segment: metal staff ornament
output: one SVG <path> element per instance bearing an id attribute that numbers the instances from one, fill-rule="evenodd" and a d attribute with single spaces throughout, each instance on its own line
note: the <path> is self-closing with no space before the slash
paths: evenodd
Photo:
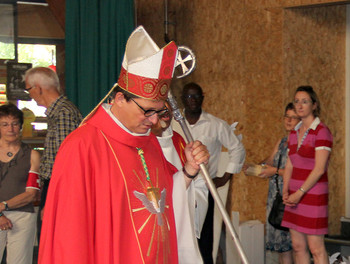
<path id="1" fill-rule="evenodd" d="M 178 76 L 175 77 L 178 78 L 182 78 L 192 73 L 195 68 L 196 64 L 196 59 L 194 53 L 188 47 L 182 46 L 178 46 L 178 55 L 177 60 L 175 66 L 175 68 L 179 68 L 177 67 L 181 66 L 181 72 L 183 73 Z"/>
<path id="2" fill-rule="evenodd" d="M 249 264 L 246 254 L 245 254 L 237 234 L 231 222 L 230 218 L 220 197 L 205 165 L 203 162 L 200 166 L 201 171 L 207 183 L 209 190 L 211 193 L 215 202 L 216 203 L 223 218 L 223 220 L 229 230 L 241 259 L 243 264 Z M 196 63 L 196 59 L 192 51 L 188 48 L 183 46 L 178 46 L 178 55 L 176 64 L 176 68 L 180 67 L 179 71 L 182 72 L 176 78 L 182 78 L 190 74 L 195 68 Z M 188 128 L 184 118 L 179 109 L 177 103 L 170 90 L 169 89 L 168 96 L 168 101 L 172 109 L 172 112 L 175 120 L 180 124 L 183 131 L 188 142 L 194 142 L 193 138 Z"/>

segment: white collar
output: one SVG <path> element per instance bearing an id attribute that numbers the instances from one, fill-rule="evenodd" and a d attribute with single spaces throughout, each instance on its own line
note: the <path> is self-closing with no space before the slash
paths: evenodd
<path id="1" fill-rule="evenodd" d="M 164 130 L 161 136 L 157 136 L 157 138 L 160 143 L 162 147 L 171 144 L 173 135 L 173 131 L 170 125 L 165 131 Z"/>
<path id="2" fill-rule="evenodd" d="M 170 125 L 167 129 L 162 132 L 162 136 L 160 137 L 170 137 L 170 139 L 173 135 L 173 131 L 171 126 Z"/>
<path id="3" fill-rule="evenodd" d="M 192 124 L 189 124 L 186 118 L 185 117 L 185 109 L 183 109 L 183 114 L 184 118 L 188 124 L 189 125 L 192 127 L 193 126 L 202 122 L 210 122 L 210 119 L 208 117 L 208 113 L 206 112 L 202 109 L 201 108 L 201 113 L 199 118 L 196 123 Z"/>
<path id="4" fill-rule="evenodd" d="M 315 130 L 320 123 L 320 121 L 319 117 L 316 117 L 310 126 L 309 129 Z M 301 120 L 295 127 L 294 131 L 295 129 L 295 131 L 299 130 L 300 126 L 301 128 L 302 122 Z"/>
<path id="5" fill-rule="evenodd" d="M 102 106 L 103 108 L 112 119 L 114 121 L 125 131 L 133 136 L 149 136 L 151 131 L 149 128 L 148 132 L 147 132 L 143 134 L 134 133 L 132 132 L 123 125 L 116 117 L 111 111 L 111 105 L 103 103 Z"/>

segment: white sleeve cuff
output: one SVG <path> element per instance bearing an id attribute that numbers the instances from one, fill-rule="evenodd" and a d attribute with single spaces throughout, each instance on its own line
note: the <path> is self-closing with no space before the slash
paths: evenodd
<path id="1" fill-rule="evenodd" d="M 316 152 L 318 150 L 326 150 L 331 152 L 331 148 L 324 146 L 320 146 L 315 148 Z"/>

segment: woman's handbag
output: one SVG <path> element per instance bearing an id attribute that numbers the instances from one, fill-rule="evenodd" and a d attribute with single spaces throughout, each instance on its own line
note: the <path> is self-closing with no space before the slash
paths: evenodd
<path id="1" fill-rule="evenodd" d="M 281 226 L 285 205 L 283 204 L 283 200 L 279 189 L 278 182 L 278 174 L 277 172 L 274 176 L 275 181 L 276 185 L 276 190 L 277 190 L 273 204 L 268 218 L 268 222 L 275 228 L 281 230 L 288 231 L 289 229 L 285 227 Z M 278 171 L 280 164 L 281 156 L 280 154 L 278 162 L 277 171 Z"/>

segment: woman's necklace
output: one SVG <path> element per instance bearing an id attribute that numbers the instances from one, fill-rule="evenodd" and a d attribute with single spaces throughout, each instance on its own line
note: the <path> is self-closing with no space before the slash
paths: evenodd
<path id="1" fill-rule="evenodd" d="M 13 145 L 12 147 L 9 145 L 5 145 L 1 144 L 0 149 L 4 149 L 4 150 L 3 154 L 4 153 L 5 154 L 6 152 L 7 157 L 11 158 L 12 157 L 15 155 L 13 154 L 17 152 L 18 145 L 16 143 L 19 143 L 17 142 L 13 142 L 16 144 L 11 144 Z M 6 149 L 8 149 L 8 150 L 8 151 L 5 150 Z M 9 149 L 11 149 L 13 150 L 10 150 Z"/>

